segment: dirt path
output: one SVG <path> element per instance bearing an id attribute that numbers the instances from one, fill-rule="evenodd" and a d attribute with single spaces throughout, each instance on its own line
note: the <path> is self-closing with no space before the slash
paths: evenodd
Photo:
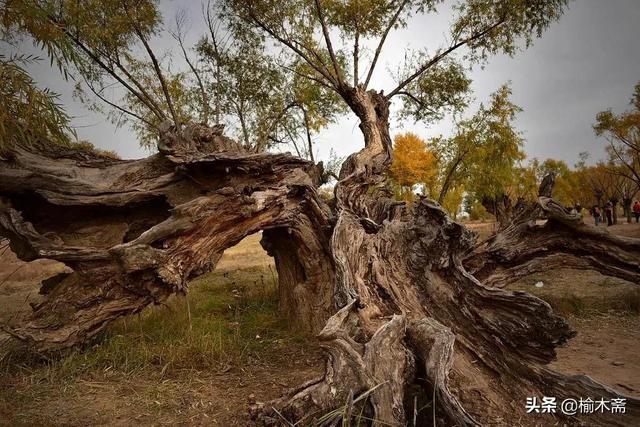
<path id="1" fill-rule="evenodd" d="M 566 373 L 588 375 L 600 382 L 604 383 L 625 394 L 640 397 L 640 316 L 628 316 L 600 315 L 586 318 L 569 318 L 570 323 L 578 331 L 578 335 L 563 348 L 558 348 L 558 360 L 550 365 L 553 368 Z"/>

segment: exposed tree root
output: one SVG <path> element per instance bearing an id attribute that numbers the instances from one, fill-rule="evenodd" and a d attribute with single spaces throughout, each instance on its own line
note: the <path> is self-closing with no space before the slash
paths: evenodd
<path id="1" fill-rule="evenodd" d="M 482 246 L 465 257 L 465 264 L 470 271 L 487 285 L 503 287 L 527 275 L 556 268 L 591 269 L 606 275 L 623 279 L 636 284 L 640 284 L 640 239 L 611 235 L 606 229 L 592 227 L 585 225 L 579 215 L 573 215 L 567 212 L 550 197 L 540 196 L 536 208 L 519 217 L 515 222 L 494 236 Z M 535 222 L 538 217 L 547 218 L 546 223 L 540 225 Z"/>

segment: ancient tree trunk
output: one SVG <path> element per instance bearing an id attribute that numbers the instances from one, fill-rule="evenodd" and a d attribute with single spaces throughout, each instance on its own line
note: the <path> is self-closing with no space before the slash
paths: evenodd
<path id="1" fill-rule="evenodd" d="M 588 269 L 598 271 L 602 274 L 619 278 L 640 284 L 640 240 L 611 234 L 606 229 L 592 227 L 585 224 L 580 214 L 572 214 L 551 198 L 554 177 L 551 175 L 546 177 L 541 186 L 537 203 L 521 208 L 510 224 L 481 245 L 476 247 L 464 257 L 464 266 L 487 286 L 503 287 L 525 276 L 555 268 Z M 547 220 L 542 225 L 536 222 L 541 219 Z"/>
<path id="2" fill-rule="evenodd" d="M 319 337 L 329 356 L 326 373 L 323 377 L 296 389 L 282 399 L 255 407 L 255 416 L 267 423 L 281 423 L 283 417 L 290 421 L 308 420 L 333 408 L 347 406 L 346 413 L 355 396 L 370 394 L 362 411 L 380 425 L 402 425 L 408 420 L 404 403 L 409 384 L 419 384 L 424 395 L 433 396 L 442 425 L 468 425 L 549 424 L 551 419 L 534 415 L 524 416 L 526 397 L 556 396 L 559 400 L 574 396 L 617 396 L 615 392 L 584 377 L 565 376 L 540 367 L 555 358 L 555 347 L 564 343 L 575 334 L 563 320 L 554 314 L 548 304 L 526 293 L 505 291 L 483 285 L 464 266 L 474 248 L 474 236 L 460 225 L 452 222 L 438 205 L 424 198 L 411 207 L 394 201 L 381 176 L 389 163 L 388 104 L 381 94 L 355 90 L 352 108 L 360 118 L 366 147 L 345 162 L 336 191 L 338 209 L 332 244 L 337 276 L 336 288 L 337 302 L 343 308 L 327 322 Z M 627 240 L 612 268 L 619 276 L 636 277 L 640 258 L 637 240 Z M 588 418 L 590 425 L 632 423 L 640 417 L 638 402 L 631 398 L 625 419 L 597 414 Z M 503 266 L 488 250 L 482 260 Z M 520 206 L 516 217 L 532 215 L 531 208 Z M 565 417 L 564 423 L 580 423 L 578 419 Z M 548 226 L 541 233 L 555 234 L 556 230 Z M 497 267 L 485 275 L 496 274 Z"/>
<path id="3" fill-rule="evenodd" d="M 325 375 L 296 388 L 277 401 L 255 405 L 254 415 L 265 423 L 307 422 L 345 404 L 347 417 L 360 413 L 381 425 L 403 425 L 407 420 L 407 402 L 415 391 L 433 402 L 439 425 L 547 425 L 555 423 L 601 425 L 631 425 L 640 422 L 639 402 L 629 397 L 625 416 L 596 413 L 584 419 L 549 414 L 525 415 L 526 397 L 618 397 L 618 393 L 583 376 L 565 376 L 542 367 L 555 358 L 555 349 L 576 334 L 544 301 L 523 292 L 512 292 L 486 285 L 503 283 L 506 269 L 534 264 L 534 260 L 555 261 L 566 254 L 584 259 L 588 267 L 636 280 L 640 261 L 639 241 L 594 234 L 554 203 L 544 185 L 538 205 L 520 211 L 517 218 L 533 218 L 533 210 L 542 210 L 549 219 L 544 227 L 517 220 L 484 246 L 475 247 L 475 235 L 450 219 L 439 205 L 423 197 L 411 206 L 394 200 L 383 178 L 391 160 L 388 99 L 379 93 L 356 88 L 343 95 L 360 120 L 366 146 L 345 161 L 335 190 L 336 202 L 333 212 L 316 196 L 319 172 L 308 162 L 285 155 L 246 154 L 220 135 L 200 129 L 180 138 L 168 132 L 161 145 L 161 155 L 134 162 L 111 161 L 77 153 L 37 154 L 16 147 L 13 160 L 0 165 L 0 228 L 22 259 L 49 257 L 67 263 L 75 272 L 43 286 L 48 298 L 26 323 L 9 332 L 43 350 L 66 347 L 86 340 L 109 321 L 167 297 L 172 292 L 186 292 L 186 280 L 198 270 L 211 268 L 223 250 L 256 230 L 265 229 L 263 246 L 275 257 L 281 282 L 281 303 L 286 312 L 315 330 L 328 356 Z M 535 243 L 504 249 L 524 236 Z M 580 233 L 581 249 L 566 242 Z M 602 240 L 613 253 L 601 257 Z"/>
<path id="4" fill-rule="evenodd" d="M 483 197 L 481 201 L 482 206 L 490 213 L 494 216 L 499 228 L 497 229 L 502 230 L 510 226 L 516 217 L 520 215 L 522 210 L 525 208 L 523 199 L 519 199 L 514 206 L 511 199 L 507 194 L 503 194 L 495 197 Z"/>
<path id="5" fill-rule="evenodd" d="M 329 249 L 331 212 L 319 199 L 315 191 L 321 171 L 307 161 L 286 155 L 250 154 L 215 130 L 192 126 L 178 136 L 168 131 L 159 144 L 160 154 L 138 161 L 111 160 L 89 153 L 53 150 L 37 153 L 18 146 L 0 168 L 0 233 L 10 239 L 12 250 L 22 259 L 50 258 L 64 263 L 74 271 L 44 281 L 41 292 L 47 296 L 24 324 L 6 330 L 15 337 L 30 343 L 39 351 L 59 350 L 85 342 L 111 321 L 123 315 L 138 312 L 151 303 L 160 303 L 173 293 L 186 291 L 188 278 L 213 268 L 225 249 L 236 244 L 247 235 L 266 229 L 265 246 L 273 245 L 281 282 L 280 294 L 283 301 L 297 301 L 288 312 L 310 329 L 318 330 L 335 310 L 332 300 L 333 266 Z"/>

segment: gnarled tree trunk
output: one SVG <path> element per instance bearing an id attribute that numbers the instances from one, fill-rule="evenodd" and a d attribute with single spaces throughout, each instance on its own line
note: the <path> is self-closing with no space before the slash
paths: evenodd
<path id="1" fill-rule="evenodd" d="M 6 329 L 10 334 L 31 344 L 39 351 L 59 350 L 85 342 L 111 321 L 121 316 L 137 312 L 152 303 L 160 303 L 173 293 L 186 291 L 189 278 L 213 268 L 226 248 L 233 246 L 249 234 L 265 230 L 265 246 L 272 246 L 281 276 L 281 300 L 295 302 L 289 312 L 310 329 L 317 330 L 334 311 L 332 286 L 334 273 L 329 248 L 331 213 L 314 192 L 322 171 L 307 161 L 286 155 L 250 154 L 220 134 L 220 130 L 191 126 L 180 138 L 169 132 L 160 142 L 160 154 L 138 161 L 111 160 L 88 153 L 53 150 L 37 153 L 18 146 L 0 169 L 0 233 L 10 239 L 12 250 L 22 259 L 50 258 L 64 263 L 74 271 L 44 281 L 41 292 L 47 296 L 24 325 Z"/>
<path id="2" fill-rule="evenodd" d="M 601 425 L 633 425 L 640 422 L 638 400 L 628 398 L 625 415 L 596 413 L 582 419 L 555 414 L 525 414 L 526 397 L 586 398 L 619 397 L 618 393 L 583 376 L 566 376 L 542 367 L 555 358 L 555 349 L 576 333 L 541 300 L 524 292 L 512 292 L 490 286 L 507 282 L 509 271 L 517 273 L 579 257 L 581 265 L 635 281 L 640 267 L 640 241 L 597 234 L 556 205 L 544 185 L 538 205 L 522 210 L 513 224 L 484 245 L 476 248 L 475 235 L 450 219 L 438 204 L 423 198 L 411 205 L 395 201 L 383 177 L 391 161 L 388 99 L 378 92 L 353 89 L 343 95 L 360 120 L 366 146 L 345 161 L 335 190 L 336 206 L 332 212 L 316 194 L 320 173 L 311 163 L 285 155 L 245 153 L 217 132 L 195 127 L 180 137 L 168 132 L 161 144 L 161 154 L 139 161 L 113 161 L 76 153 L 36 153 L 17 147 L 12 161 L 0 165 L 0 228 L 22 260 L 43 257 L 61 260 L 75 272 L 46 283 L 47 298 L 26 323 L 8 331 L 41 350 L 65 348 L 85 341 L 111 320 L 162 300 L 173 292 L 185 292 L 189 276 L 214 266 L 222 251 L 252 232 L 265 229 L 263 246 L 274 256 L 280 277 L 281 301 L 284 311 L 317 332 L 328 357 L 325 375 L 298 387 L 277 401 L 255 406 L 255 417 L 266 423 L 308 421 L 367 394 L 358 404 L 377 425 L 403 425 L 407 420 L 405 400 L 415 386 L 435 404 L 437 416 L 446 425 L 547 425 L 554 423 Z M 541 212 L 550 219 L 539 227 L 531 221 Z M 598 251 L 611 250 L 605 259 Z"/>

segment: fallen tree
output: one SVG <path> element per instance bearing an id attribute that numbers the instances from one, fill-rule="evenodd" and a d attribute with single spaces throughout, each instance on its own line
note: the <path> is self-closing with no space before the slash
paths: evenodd
<path id="1" fill-rule="evenodd" d="M 580 214 L 573 214 L 551 198 L 555 177 L 548 174 L 541 184 L 537 203 L 520 203 L 498 233 L 477 245 L 464 258 L 465 267 L 486 285 L 490 286 L 503 287 L 525 276 L 555 268 L 566 268 L 594 270 L 606 275 L 623 279 L 633 283 L 640 283 L 640 244 L 638 239 L 614 235 L 603 228 L 590 227 L 584 223 Z"/>
<path id="2" fill-rule="evenodd" d="M 171 293 L 186 292 L 189 278 L 213 268 L 225 249 L 236 244 L 248 235 L 264 229 L 270 250 L 278 262 L 280 277 L 280 299 L 291 315 L 316 330 L 331 313 L 332 282 L 333 270 L 329 248 L 331 213 L 315 194 L 322 170 L 304 160 L 286 155 L 252 154 L 221 134 L 220 130 L 193 126 L 179 135 L 167 130 L 159 145 L 160 154 L 138 161 L 115 160 L 90 153 L 47 148 L 37 152 L 17 145 L 2 164 L 0 175 L 0 233 L 10 239 L 11 249 L 24 261 L 47 257 L 62 262 L 73 270 L 46 280 L 41 287 L 46 301 L 36 306 L 29 322 L 9 332 L 14 336 L 31 343 L 40 351 L 63 349 L 85 342 L 112 320 L 124 315 L 138 312 L 151 303 L 162 303 Z"/>
<path id="3" fill-rule="evenodd" d="M 193 125 L 178 134 L 169 128 L 161 138 L 159 154 L 137 161 L 114 160 L 89 153 L 46 148 L 36 150 L 15 145 L 0 166 L 0 229 L 20 259 L 53 258 L 74 270 L 42 282 L 45 299 L 22 325 L 5 330 L 42 353 L 65 349 L 86 342 L 112 320 L 161 302 L 174 292 L 187 292 L 189 278 L 213 268 L 224 250 L 250 234 L 264 229 L 263 244 L 276 261 L 283 314 L 316 332 L 328 356 L 325 376 L 303 385 L 277 401 L 255 407 L 255 416 L 267 424 L 311 419 L 369 392 L 363 412 L 380 423 L 403 424 L 407 420 L 405 400 L 410 386 L 417 385 L 436 402 L 437 416 L 450 425 L 470 425 L 516 423 L 528 426 L 547 422 L 551 416 L 569 424 L 632 425 L 640 419 L 638 401 L 627 397 L 626 415 L 595 413 L 584 419 L 550 414 L 524 415 L 526 397 L 587 398 L 617 398 L 620 394 L 583 376 L 566 376 L 542 367 L 555 358 L 555 349 L 576 334 L 545 302 L 531 295 L 487 286 L 506 283 L 509 277 L 575 259 L 572 267 L 588 267 L 631 280 L 638 279 L 640 245 L 638 239 L 622 239 L 591 230 L 554 203 L 543 185 L 539 204 L 487 243 L 476 248 L 474 234 L 450 219 L 438 204 L 423 198 L 411 206 L 395 201 L 383 178 L 391 159 L 391 142 L 388 132 L 388 102 L 379 92 L 357 89 L 351 94 L 367 145 L 345 161 L 335 192 L 335 206 L 332 210 L 315 193 L 323 175 L 319 166 L 285 154 L 249 154 L 217 130 Z M 534 225 L 533 220 L 541 211 L 548 219 L 545 225 Z"/>

